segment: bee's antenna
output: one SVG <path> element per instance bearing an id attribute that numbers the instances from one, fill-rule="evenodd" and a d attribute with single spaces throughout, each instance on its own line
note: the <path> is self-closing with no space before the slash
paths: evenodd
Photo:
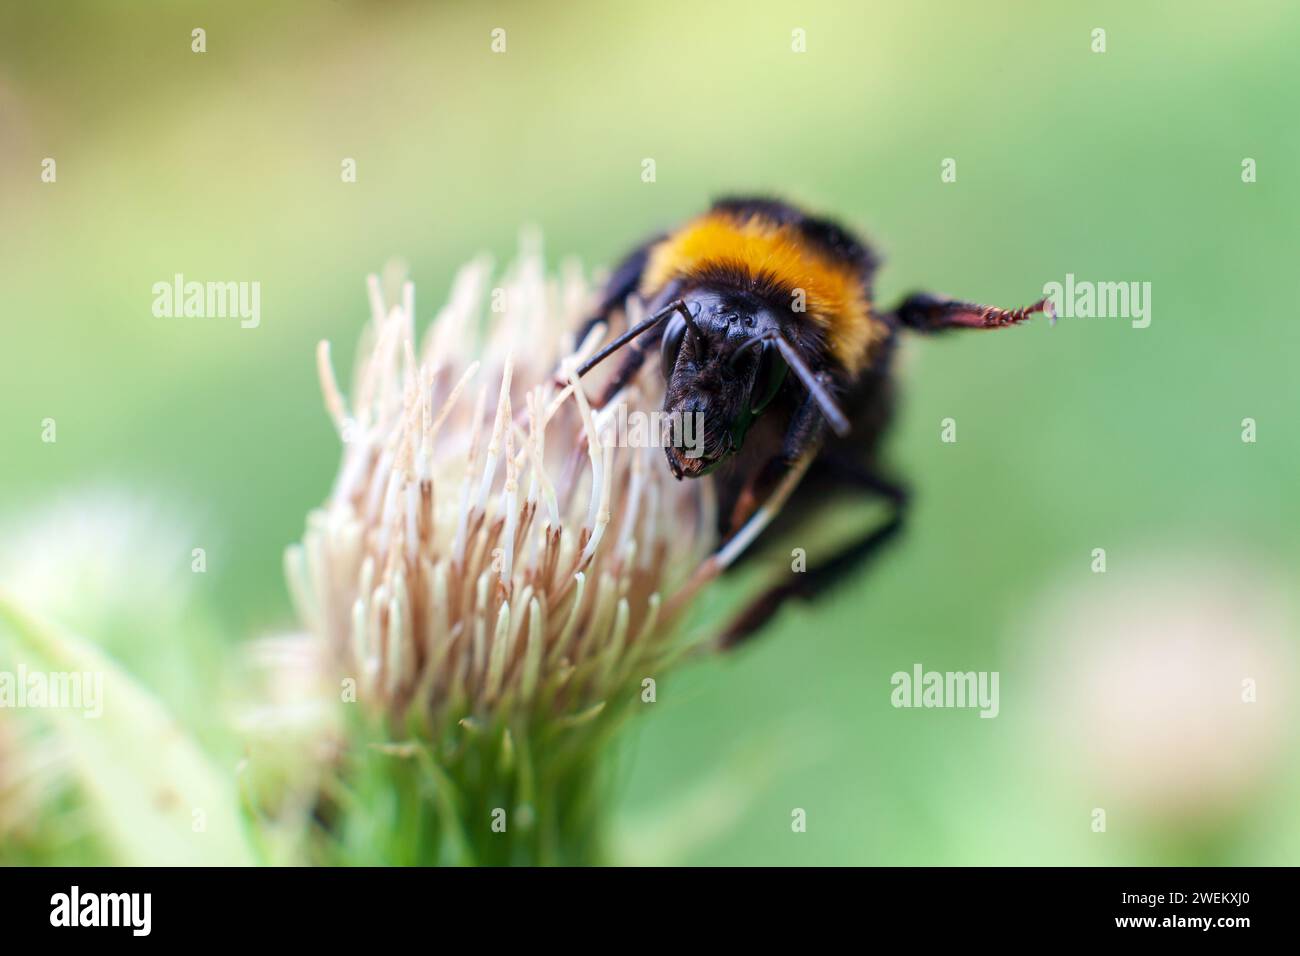
<path id="1" fill-rule="evenodd" d="M 841 437 L 847 436 L 851 429 L 850 423 L 834 398 L 808 366 L 796 347 L 778 332 L 771 332 L 770 337 L 780 351 L 782 356 L 814 399 L 833 430 Z"/>
<path id="2" fill-rule="evenodd" d="M 634 339 L 662 322 L 676 311 L 681 311 L 694 335 L 699 336 L 699 332 L 688 309 L 683 301 L 679 299 L 669 304 L 624 333 L 591 357 L 576 369 L 576 375 L 580 378 L 602 361 Z M 704 340 L 701 335 L 700 342 Z"/>

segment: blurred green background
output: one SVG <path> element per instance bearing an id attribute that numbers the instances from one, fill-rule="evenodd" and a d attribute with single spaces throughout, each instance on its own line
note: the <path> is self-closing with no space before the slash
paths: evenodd
<path id="1" fill-rule="evenodd" d="M 882 250 L 881 301 L 921 287 L 1006 306 L 1026 303 L 1070 271 L 1083 280 L 1152 282 L 1151 327 L 1116 318 L 1037 322 L 1014 332 L 910 342 L 899 366 L 904 395 L 889 458 L 917 491 L 909 532 L 877 567 L 814 607 L 787 610 L 758 643 L 669 680 L 627 739 L 619 783 L 623 848 L 630 860 L 701 863 L 1300 863 L 1293 589 L 1300 566 L 1299 332 L 1291 289 L 1300 242 L 1299 7 L 1287 2 L 1142 4 L 798 3 L 223 3 L 6 4 L 0 14 L 0 515 L 9 529 L 55 502 L 109 487 L 173 505 L 195 531 L 178 545 L 177 566 L 187 573 L 191 547 L 206 547 L 209 572 L 187 587 L 228 644 L 292 626 L 280 558 L 332 481 L 339 450 L 316 387 L 313 344 L 329 337 L 345 370 L 367 310 L 364 277 L 396 256 L 409 262 L 421 319 L 431 318 L 456 267 L 481 249 L 508 258 L 522 223 L 542 226 L 549 255 L 605 267 L 646 234 L 696 212 L 716 193 L 759 190 L 788 196 L 857 227 Z M 1001 714 L 893 709 L 889 675 L 919 662 L 929 669 L 1000 671 Z M 262 324 L 153 318 L 151 286 L 179 272 L 188 278 L 260 281 Z M 165 692 L 183 705 L 189 631 L 183 610 L 168 637 L 177 664 Z M 1242 677 L 1259 679 L 1259 704 L 1237 704 Z M 207 29 L 207 53 L 191 53 L 191 28 Z M 358 182 L 340 182 L 342 158 L 356 158 Z M 57 184 L 40 182 L 43 158 L 57 159 Z M 490 53 L 490 31 L 506 29 L 507 53 Z M 956 419 L 958 442 L 940 442 L 942 418 Z M 957 183 L 940 182 L 943 158 L 957 159 Z M 791 832 L 792 808 L 807 810 L 807 833 Z M 1257 160 L 1258 182 L 1241 182 L 1244 157 Z M 1241 441 L 1243 418 L 1257 420 L 1258 442 Z M 57 443 L 40 441 L 44 418 L 57 420 Z M 1090 570 L 1097 547 L 1108 549 L 1106 575 Z M 806 53 L 791 52 L 793 29 L 806 30 Z M 1091 52 L 1096 27 L 1106 29 L 1106 53 Z M 1185 655 L 1179 628 L 1202 629 Z M 1106 833 L 1091 829 L 1097 807 L 1109 813 Z M 645 157 L 656 160 L 656 182 L 640 179 Z"/>

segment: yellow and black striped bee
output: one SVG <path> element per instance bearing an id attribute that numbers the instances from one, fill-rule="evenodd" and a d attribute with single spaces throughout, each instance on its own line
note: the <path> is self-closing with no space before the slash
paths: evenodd
<path id="1" fill-rule="evenodd" d="M 876 310 L 871 288 L 878 261 L 868 246 L 837 224 L 773 199 L 728 197 L 677 229 L 640 245 L 615 270 L 585 331 L 600 322 L 611 328 L 630 295 L 642 300 L 649 316 L 617 336 L 578 368 L 579 376 L 618 351 L 626 349 L 599 402 L 608 402 L 636 376 L 657 349 L 665 382 L 664 413 L 703 421 L 703 441 L 688 453 L 679 443 L 665 445 L 669 468 L 679 479 L 709 476 L 716 484 L 722 545 L 713 558 L 715 570 L 728 567 L 776 516 L 797 484 L 806 486 L 782 514 L 782 523 L 796 524 L 831 489 L 848 486 L 883 498 L 892 505 L 888 521 L 836 555 L 766 593 L 735 621 L 722 641 L 732 644 L 753 632 L 789 597 L 811 596 L 866 558 L 901 530 L 907 495 L 904 486 L 882 474 L 877 457 L 893 403 L 889 372 L 898 332 L 904 328 L 925 332 L 1010 326 L 1049 309 L 1046 299 L 1012 311 L 926 294 L 911 294 L 891 311 Z"/>

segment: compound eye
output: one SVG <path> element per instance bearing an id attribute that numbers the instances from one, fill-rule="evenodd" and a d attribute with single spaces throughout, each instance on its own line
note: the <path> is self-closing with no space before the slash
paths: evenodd
<path id="1" fill-rule="evenodd" d="M 761 345 L 755 377 L 750 397 L 750 405 L 751 413 L 756 415 L 763 411 L 774 398 L 784 380 L 788 367 L 774 342 L 766 341 Z"/>
<path id="2" fill-rule="evenodd" d="M 679 314 L 675 314 L 669 321 L 663 336 L 661 346 L 661 355 L 662 371 L 665 381 L 670 380 L 676 363 L 687 328 L 684 318 Z"/>

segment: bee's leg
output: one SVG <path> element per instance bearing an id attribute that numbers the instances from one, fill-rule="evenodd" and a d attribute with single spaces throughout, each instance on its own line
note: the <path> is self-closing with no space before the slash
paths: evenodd
<path id="1" fill-rule="evenodd" d="M 824 457 L 819 464 L 826 465 L 826 473 L 837 480 L 873 496 L 883 498 L 891 505 L 891 514 L 884 522 L 822 562 L 802 572 L 791 572 L 791 581 L 773 586 L 754 600 L 732 620 L 718 640 L 719 648 L 727 649 L 736 646 L 751 636 L 773 617 L 784 602 L 792 598 L 811 599 L 856 569 L 898 535 L 902 528 L 908 495 L 904 487 L 872 471 L 850 462 Z"/>
<path id="2" fill-rule="evenodd" d="M 594 401 L 596 408 L 602 407 L 634 378 L 643 365 L 647 357 L 646 343 L 657 344 L 662 336 L 662 321 L 677 308 L 685 306 L 678 300 L 665 309 L 639 323 L 600 349 L 577 368 L 576 373 L 580 379 L 596 365 L 617 352 L 622 351 L 619 367 Z M 594 319 L 583 326 L 579 343 L 590 335 L 591 330 L 600 319 Z M 565 384 L 565 373 L 559 373 L 556 379 L 557 388 Z"/>
<path id="3" fill-rule="evenodd" d="M 909 294 L 893 313 L 901 325 L 918 331 L 930 333 L 960 328 L 998 328 L 1020 323 L 1037 313 L 1045 314 L 1054 321 L 1056 313 L 1049 299 L 1041 299 L 1029 306 L 1011 310 L 971 303 L 926 293 Z"/>
<path id="4" fill-rule="evenodd" d="M 809 393 L 795 411 L 785 434 L 782 451 L 782 459 L 787 462 L 794 462 L 810 450 L 819 447 L 825 435 L 827 421 L 815 399 Z M 823 371 L 814 375 L 821 386 L 829 390 L 832 383 L 831 377 Z"/>
<path id="5" fill-rule="evenodd" d="M 601 392 L 595 403 L 597 407 L 603 407 L 639 373 L 650 353 L 658 348 L 664 333 L 665 320 L 676 313 L 682 314 L 688 322 L 693 322 L 693 318 L 684 301 L 674 297 L 670 302 L 605 346 L 578 368 L 577 373 L 580 377 L 607 357 L 623 349 L 623 354 L 618 368 Z M 670 290 L 675 296 L 675 288 Z"/>
<path id="6" fill-rule="evenodd" d="M 658 348 L 662 335 L 662 325 L 628 344 L 618 367 L 613 375 L 605 385 L 594 402 L 596 407 L 603 407 L 635 378 L 654 349 Z"/>
<path id="7" fill-rule="evenodd" d="M 775 474 L 775 485 L 765 489 L 761 504 L 752 511 L 740 526 L 734 529 L 711 555 L 697 566 L 690 579 L 670 600 L 666 609 L 665 619 L 671 619 L 703 585 L 715 579 L 738 561 L 746 552 L 750 545 L 780 514 L 785 502 L 797 487 L 816 457 L 815 451 L 789 466 L 785 466 L 774 457 L 762 471 L 764 476 Z M 747 482 L 742 494 L 751 494 L 760 477 L 756 477 Z"/>
<path id="8" fill-rule="evenodd" d="M 818 403 L 808 394 L 794 412 L 785 432 L 780 456 L 771 459 L 755 473 L 753 479 L 743 486 L 730 504 L 729 511 L 720 516 L 726 520 L 719 528 L 724 534 L 737 532 L 779 485 L 783 475 L 805 456 L 815 456 L 821 445 L 826 429 L 826 421 Z M 823 387 L 829 388 L 831 380 L 825 373 L 817 373 L 816 378 Z"/>
<path id="9" fill-rule="evenodd" d="M 676 313 L 683 315 L 688 324 L 693 323 L 693 316 L 684 301 L 677 296 L 679 283 L 670 283 L 656 295 L 650 304 L 653 313 L 606 344 L 584 362 L 577 370 L 577 376 L 582 377 L 594 367 L 617 352 L 623 351 L 619 366 L 594 403 L 598 407 L 603 407 L 639 373 L 651 351 L 658 348 L 663 336 L 665 320 Z M 589 332 L 592 323 L 587 326 Z"/>
<path id="10" fill-rule="evenodd" d="M 602 289 L 601 296 L 591 316 L 580 325 L 574 340 L 575 344 L 581 343 L 596 324 L 603 323 L 608 326 L 614 313 L 624 309 L 626 301 L 638 288 L 651 251 L 666 236 L 660 234 L 632 251 L 616 266 Z"/>

